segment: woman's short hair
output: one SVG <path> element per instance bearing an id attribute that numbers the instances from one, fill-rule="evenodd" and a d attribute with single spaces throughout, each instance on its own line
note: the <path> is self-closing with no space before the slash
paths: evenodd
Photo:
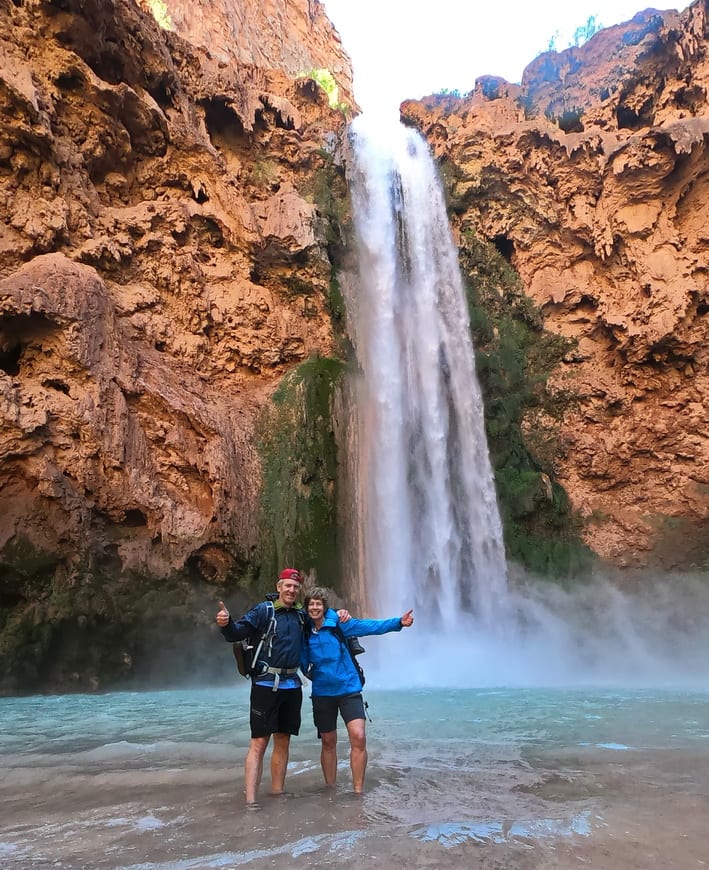
<path id="1" fill-rule="evenodd" d="M 314 587 L 306 593 L 304 600 L 304 606 L 307 608 L 311 600 L 314 599 L 322 601 L 324 610 L 328 610 L 328 602 L 327 593 L 325 589 L 321 587 Z"/>

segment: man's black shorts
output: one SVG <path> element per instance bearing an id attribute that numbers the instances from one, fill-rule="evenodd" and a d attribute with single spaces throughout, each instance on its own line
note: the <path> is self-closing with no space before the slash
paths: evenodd
<path id="1" fill-rule="evenodd" d="M 365 710 L 361 692 L 346 695 L 329 697 L 312 697 L 313 711 L 314 720 L 319 736 L 323 733 L 336 731 L 338 711 L 341 715 L 343 720 L 346 724 L 355 719 L 365 719 Z"/>
<path id="2" fill-rule="evenodd" d="M 271 687 L 252 685 L 250 698 L 251 704 L 250 717 L 251 737 L 264 737 L 276 733 L 295 735 L 299 733 L 301 718 L 302 688 L 280 689 L 274 692 Z"/>

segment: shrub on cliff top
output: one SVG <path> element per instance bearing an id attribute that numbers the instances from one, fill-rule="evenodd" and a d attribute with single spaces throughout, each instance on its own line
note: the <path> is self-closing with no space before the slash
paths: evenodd
<path id="1" fill-rule="evenodd" d="M 339 101 L 339 87 L 331 71 L 327 68 L 313 68 L 297 77 L 311 79 L 324 91 L 327 96 L 330 108 L 346 113 L 350 110 L 346 104 Z"/>

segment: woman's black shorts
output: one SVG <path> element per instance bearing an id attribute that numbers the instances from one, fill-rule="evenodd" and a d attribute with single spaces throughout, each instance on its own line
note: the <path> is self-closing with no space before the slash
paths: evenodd
<path id="1" fill-rule="evenodd" d="M 365 710 L 361 692 L 346 695 L 329 697 L 312 697 L 314 721 L 319 735 L 330 732 L 336 731 L 338 711 L 346 724 L 355 719 L 365 719 Z"/>

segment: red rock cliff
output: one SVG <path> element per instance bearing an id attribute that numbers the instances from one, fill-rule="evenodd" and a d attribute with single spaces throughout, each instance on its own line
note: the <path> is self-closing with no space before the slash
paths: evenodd
<path id="1" fill-rule="evenodd" d="M 6 653 L 46 623 L 59 621 L 63 593 L 91 612 L 97 599 L 80 603 L 78 586 L 90 588 L 98 566 L 112 577 L 166 577 L 182 571 L 215 583 L 237 576 L 255 547 L 260 468 L 254 445 L 254 421 L 283 373 L 312 354 L 330 354 L 333 342 L 328 306 L 331 269 L 326 240 L 326 220 L 313 195 L 317 177 L 328 165 L 345 118 L 311 80 L 295 77 L 313 67 L 328 67 L 339 76 L 340 100 L 349 100 L 352 73 L 337 36 L 318 2 L 167 3 L 175 33 L 161 28 L 150 14 L 129 0 L 72 0 L 56 3 L 0 1 L 0 606 L 11 614 L 0 647 Z M 116 602 L 97 606 L 105 619 Z"/>
<path id="2" fill-rule="evenodd" d="M 329 69 L 338 83 L 342 100 L 352 104 L 352 73 L 350 61 L 341 44 L 339 36 L 327 17 L 322 3 L 317 0 L 240 0 L 236 2 L 196 0 L 189 2 L 182 0 L 140 0 L 140 5 L 149 12 L 152 8 L 159 19 L 163 6 L 167 25 L 189 42 L 207 49 L 212 57 L 225 64 L 244 64 L 265 69 L 279 69 L 292 79 L 314 69 Z"/>
<path id="3" fill-rule="evenodd" d="M 709 279 L 707 271 L 709 201 L 707 7 L 697 1 L 684 14 L 641 12 L 629 23 L 601 31 L 582 47 L 540 56 L 526 70 L 520 87 L 492 77 L 481 79 L 467 98 L 435 97 L 402 105 L 403 119 L 421 128 L 446 171 L 457 227 L 470 228 L 500 247 L 520 273 L 527 293 L 541 308 L 547 329 L 575 339 L 577 346 L 551 384 L 571 391 L 579 401 L 565 416 L 562 429 L 563 451 L 556 459 L 556 474 L 588 521 L 585 539 L 598 554 L 619 564 L 691 565 L 706 559 L 709 509 L 709 395 Z M 544 418 L 529 416 L 525 426 L 532 432 L 546 426 Z"/>

